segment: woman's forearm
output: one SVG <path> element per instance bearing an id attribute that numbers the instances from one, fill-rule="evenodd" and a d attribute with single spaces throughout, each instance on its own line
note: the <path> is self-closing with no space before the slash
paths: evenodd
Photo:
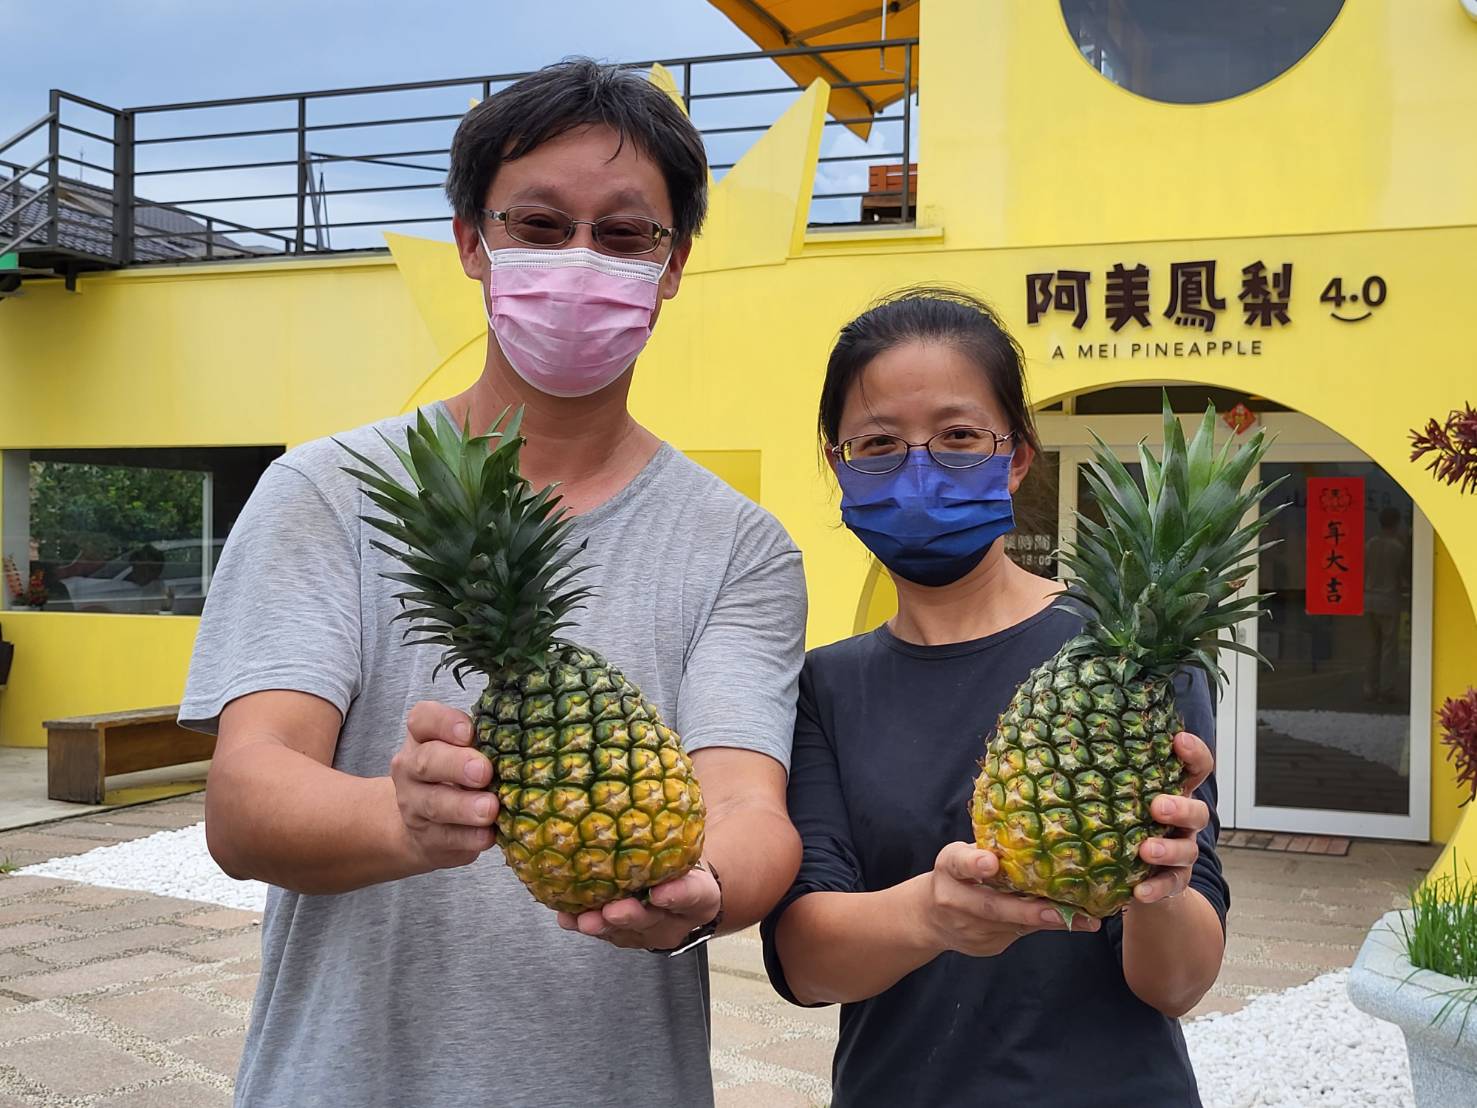
<path id="1" fill-rule="evenodd" d="M 880 994 L 908 974 L 931 961 L 945 949 L 928 925 L 923 907 L 931 875 L 923 874 L 886 890 L 864 893 L 815 892 L 802 897 L 787 909 L 776 928 L 775 941 L 788 984 L 797 999 L 804 1003 L 853 1003 Z"/>
<path id="2" fill-rule="evenodd" d="M 411 875 L 428 868 L 416 863 L 397 809 L 393 784 L 388 777 L 362 778 L 333 769 L 301 753 L 269 740 L 236 747 L 212 766 L 207 794 L 206 826 L 209 849 L 224 871 L 236 878 L 253 878 L 301 893 L 318 894 L 339 893 Z"/>
<path id="3" fill-rule="evenodd" d="M 1174 1019 L 1192 1010 L 1213 984 L 1219 972 L 1224 952 L 1224 935 L 1218 914 L 1205 897 L 1191 887 L 1179 896 L 1150 904 L 1134 904 L 1126 910 L 1123 926 L 1123 970 L 1129 987 L 1139 999 Z"/>

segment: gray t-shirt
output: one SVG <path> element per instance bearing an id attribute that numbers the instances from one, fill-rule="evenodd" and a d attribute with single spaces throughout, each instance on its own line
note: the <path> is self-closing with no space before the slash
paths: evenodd
<path id="1" fill-rule="evenodd" d="M 431 873 L 338 895 L 312 896 L 271 888 L 264 919 L 262 969 L 237 1084 L 236 1103 L 251 1106 L 459 1106 L 637 1105 L 685 1108 L 711 1104 L 706 960 L 699 955 L 670 959 L 564 932 L 513 875 L 495 847 L 469 867 Z M 774 517 L 665 444 L 625 490 L 576 520 L 572 538 L 586 542 L 587 582 L 599 589 L 567 636 L 611 658 L 660 708 L 691 750 L 715 746 L 758 750 L 788 767 L 806 605 L 800 554 Z M 329 439 L 292 449 L 267 470 L 231 534 L 206 603 L 180 716 L 185 726 L 211 731 L 226 703 L 254 691 L 288 688 L 333 702 L 344 717 L 333 765 L 348 774 L 382 777 L 402 740 L 407 710 L 423 698 L 468 709 L 481 687 L 460 688 L 445 670 L 433 681 L 438 649 L 403 645 L 394 585 L 379 574 L 400 566 L 369 545 L 377 533 L 358 518 L 380 513 L 340 468 L 349 458 Z M 338 438 L 402 475 L 378 430 L 403 444 L 404 415 Z"/>

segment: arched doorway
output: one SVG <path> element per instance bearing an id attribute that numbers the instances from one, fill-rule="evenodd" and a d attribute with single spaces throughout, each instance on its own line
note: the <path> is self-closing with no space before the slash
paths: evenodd
<path id="1" fill-rule="evenodd" d="M 1268 613 L 1252 633 L 1271 667 L 1225 651 L 1222 660 L 1230 678 L 1218 711 L 1218 774 L 1222 823 L 1262 830 L 1425 840 L 1429 834 L 1433 536 L 1429 522 L 1398 483 L 1367 455 L 1314 419 L 1260 398 L 1202 386 L 1172 386 L 1171 400 L 1190 434 L 1211 398 L 1222 413 L 1243 402 L 1275 441 L 1261 465 L 1260 479 L 1286 478 L 1265 506 L 1285 505 L 1265 534 L 1281 543 L 1258 557 L 1246 588 L 1269 594 Z M 1008 544 L 1013 558 L 1047 577 L 1058 573 L 1052 549 L 1072 539 L 1076 512 L 1101 517 L 1082 472 L 1097 433 L 1135 473 L 1138 442 L 1160 442 L 1159 385 L 1110 388 L 1065 400 L 1037 414 L 1044 451 L 1018 497 L 1018 528 Z M 886 574 L 873 568 L 857 611 L 857 631 L 875 626 L 896 611 L 896 595 Z M 1353 510 L 1329 539 L 1319 489 L 1363 497 L 1363 511 Z M 1333 600 L 1311 557 L 1333 560 L 1340 595 Z"/>

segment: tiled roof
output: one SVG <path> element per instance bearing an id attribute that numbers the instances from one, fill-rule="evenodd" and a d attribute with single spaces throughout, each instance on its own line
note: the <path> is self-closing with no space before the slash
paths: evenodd
<path id="1" fill-rule="evenodd" d="M 62 179 L 58 186 L 59 245 L 66 249 L 106 259 L 112 255 L 113 217 L 113 194 L 107 190 L 78 181 Z M 134 262 L 200 260 L 207 256 L 206 224 L 202 218 L 140 199 L 135 209 L 135 231 L 142 236 L 167 233 L 165 237 L 138 237 L 134 246 Z M 35 202 L 15 217 L 9 214 L 35 194 L 34 190 L 16 182 L 0 183 L 0 242 L 9 242 L 23 230 L 38 230 L 38 238 L 21 248 L 44 249 L 44 231 L 39 230 L 48 213 L 45 200 Z M 237 258 L 273 253 L 241 243 L 213 229 L 209 234 L 209 255 L 216 258 Z"/>

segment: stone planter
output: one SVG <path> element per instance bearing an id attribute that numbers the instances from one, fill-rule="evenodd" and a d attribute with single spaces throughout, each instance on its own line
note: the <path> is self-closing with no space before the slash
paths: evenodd
<path id="1" fill-rule="evenodd" d="M 1348 992 L 1353 1003 L 1363 1011 L 1400 1027 L 1407 1043 L 1416 1108 L 1453 1108 L 1458 1105 L 1477 1105 L 1477 1005 L 1468 1013 L 1455 1004 L 1438 1024 L 1436 1019 L 1454 991 L 1470 984 L 1438 973 L 1414 969 L 1403 953 L 1402 912 L 1389 912 L 1376 923 L 1365 940 L 1348 978 Z"/>

